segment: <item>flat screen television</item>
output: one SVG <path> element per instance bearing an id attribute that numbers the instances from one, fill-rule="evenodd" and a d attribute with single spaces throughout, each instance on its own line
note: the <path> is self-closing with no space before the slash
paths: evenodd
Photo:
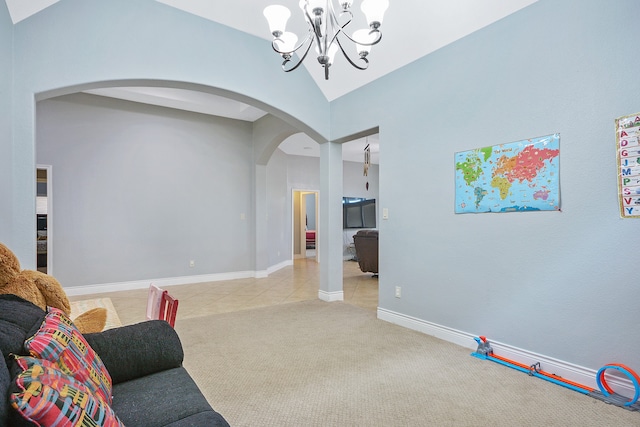
<path id="1" fill-rule="evenodd" d="M 39 231 L 43 231 L 47 230 L 47 215 L 42 214 L 38 214 L 37 217 L 37 230 Z"/>
<path id="2" fill-rule="evenodd" d="M 375 199 L 370 199 L 347 197 L 343 197 L 343 229 L 376 228 L 376 203 Z"/>

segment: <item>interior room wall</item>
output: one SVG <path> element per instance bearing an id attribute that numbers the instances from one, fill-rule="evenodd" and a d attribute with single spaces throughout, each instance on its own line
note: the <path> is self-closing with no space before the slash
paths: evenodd
<path id="1" fill-rule="evenodd" d="M 316 230 L 317 225 L 316 222 L 316 197 L 315 193 L 305 194 L 305 200 L 306 222 L 306 230 Z"/>
<path id="2" fill-rule="evenodd" d="M 362 164 L 345 160 L 343 163 L 343 196 L 352 197 L 377 198 L 379 185 L 378 170 L 378 165 L 371 165 L 369 172 L 368 180 L 370 184 L 368 192 L 365 187 L 367 177 L 362 177 Z M 295 189 L 313 191 L 319 190 L 319 159 L 315 157 L 291 155 L 287 157 L 288 179 L 288 186 Z M 322 203 L 322 195 L 318 203 Z"/>
<path id="3" fill-rule="evenodd" d="M 619 219 L 613 121 L 618 116 L 638 112 L 639 62 L 632 43 L 640 38 L 640 28 L 628 13 L 637 9 L 635 0 L 599 1 L 543 0 L 331 103 L 331 109 L 305 72 L 283 74 L 262 40 L 195 17 L 153 1 L 102 0 L 64 0 L 11 28 L 4 7 L 0 10 L 0 52 L 14 67 L 8 76 L 0 72 L 0 91 L 11 87 L 11 100 L 0 100 L 0 111 L 7 109 L 0 131 L 12 120 L 10 136 L 0 135 L 0 178 L 0 196 L 8 202 L 0 231 L 20 258 L 25 268 L 34 267 L 35 129 L 34 97 L 73 86 L 125 81 L 138 78 L 171 82 L 188 82 L 245 96 L 318 133 L 336 140 L 379 126 L 381 143 L 380 200 L 391 216 L 381 223 L 380 306 L 382 310 L 472 334 L 483 334 L 501 342 L 595 369 L 610 361 L 634 361 L 640 349 L 635 337 L 639 289 L 629 277 L 636 260 L 634 250 L 621 250 L 621 240 L 636 234 L 636 220 Z M 560 177 L 562 212 L 510 214 L 454 215 L 453 154 L 458 151 L 556 133 L 561 132 Z M 234 67 L 220 67 L 220 60 L 229 51 L 244 53 L 234 56 Z M 394 286 L 402 286 L 402 298 L 394 298 Z M 257 62 L 275 66 L 254 67 Z M 398 112 L 389 115 L 390 105 Z"/>
<path id="4" fill-rule="evenodd" d="M 363 170 L 363 163 L 349 161 L 344 163 L 343 175 L 344 182 L 343 184 L 345 197 L 358 197 L 370 199 L 376 199 L 379 193 L 379 167 L 376 163 L 369 166 L 368 175 L 364 177 Z M 368 183 L 368 190 L 366 184 Z"/>
<path id="5" fill-rule="evenodd" d="M 56 199 L 54 264 L 57 278 L 68 287 L 209 274 L 250 271 L 250 235 L 251 205 L 250 172 L 252 161 L 250 142 L 252 129 L 251 123 L 196 114 L 84 94 L 74 94 L 39 102 L 37 108 L 37 164 L 52 164 L 55 171 L 54 192 Z M 298 189 L 317 191 L 319 184 L 319 158 L 288 156 L 277 149 L 267 166 L 269 266 L 274 267 L 291 260 L 291 190 Z M 374 164 L 369 174 L 370 188 L 369 193 L 359 181 L 362 174 L 362 164 L 344 161 L 345 180 L 345 194 L 374 196 L 377 191 L 377 169 Z M 191 260 L 195 261 L 195 267 L 188 267 Z"/>
<path id="6" fill-rule="evenodd" d="M 343 161 L 343 196 L 352 197 L 359 197 L 377 199 L 379 194 L 379 172 L 378 165 L 370 165 L 368 178 L 363 176 L 363 165 L 359 163 L 350 161 Z M 289 156 L 289 185 L 291 188 L 315 191 L 319 188 L 319 159 L 305 156 Z M 345 249 L 355 231 L 351 230 L 343 230 L 345 245 Z M 368 179 L 369 183 L 369 190 L 366 190 L 365 184 Z M 322 204 L 322 194 L 319 195 L 319 204 Z"/>
<path id="7" fill-rule="evenodd" d="M 379 165 L 375 164 L 370 165 L 368 171 L 368 175 L 364 177 L 363 170 L 363 164 L 356 162 L 345 162 L 344 175 L 344 180 L 343 184 L 345 197 L 355 197 L 371 199 L 376 199 L 376 228 L 380 226 L 380 211 L 379 188 Z M 346 260 L 353 258 L 354 252 L 351 246 L 353 243 L 353 235 L 357 233 L 358 229 L 343 229 L 343 256 Z M 368 183 L 369 185 L 368 190 L 366 184 Z"/>
<path id="8" fill-rule="evenodd" d="M 303 131 L 318 141 L 327 140 L 329 119 L 328 102 L 305 70 L 287 75 L 280 70 L 277 56 L 264 47 L 264 40 L 151 0 L 133 2 L 126 0 L 65 0 L 45 9 L 12 27 L 14 73 L 21 78 L 12 79 L 13 98 L 10 116 L 13 122 L 12 145 L 20 150 L 13 150 L 10 167 L 13 180 L 9 185 L 12 193 L 10 228 L 12 232 L 8 243 L 27 268 L 35 267 L 35 243 L 33 236 L 35 221 L 33 217 L 35 192 L 35 101 L 80 90 L 106 86 L 155 84 L 171 87 L 194 88 L 244 101 L 248 101 Z M 230 51 L 235 53 L 232 67 L 221 66 L 221 58 L 227 58 Z M 274 66 L 255 67 L 256 63 Z M 211 43 L 222 39 L 225 43 Z"/>
<path id="9" fill-rule="evenodd" d="M 620 219 L 618 200 L 614 118 L 640 111 L 638 100 L 640 57 L 634 53 L 634 41 L 640 40 L 640 26 L 626 13 L 638 7 L 634 0 L 598 1 L 543 0 L 331 103 L 332 136 L 337 138 L 379 125 L 382 152 L 380 158 L 380 198 L 390 217 L 380 222 L 380 308 L 418 323 L 438 325 L 473 335 L 484 335 L 496 341 L 596 370 L 610 361 L 635 363 L 640 350 L 637 336 L 639 288 L 629 277 L 630 267 L 636 264 L 636 252 L 622 248 L 625 237 L 637 234 L 638 219 Z M 560 187 L 562 212 L 454 215 L 454 152 L 546 135 L 560 132 Z M 362 113 L 352 120 L 341 120 L 344 115 L 356 110 Z M 402 286 L 402 298 L 394 297 L 395 286 Z M 388 106 L 395 106 L 396 114 L 388 114 Z"/>
<path id="10" fill-rule="evenodd" d="M 288 186 L 293 189 L 301 190 L 316 191 L 319 189 L 319 158 L 315 157 L 305 156 L 289 155 L 287 158 L 287 176 Z"/>
<path id="11" fill-rule="evenodd" d="M 287 170 L 288 156 L 280 150 L 276 150 L 270 159 L 267 166 L 267 184 L 268 224 L 267 228 L 268 232 L 268 250 L 269 266 L 275 266 L 287 261 L 291 261 L 292 247 L 292 229 L 291 196 L 288 191 L 287 176 Z"/>
<path id="12" fill-rule="evenodd" d="M 0 183 L 0 200 L 4 201 L 0 206 L 0 242 L 9 242 L 11 238 L 11 221 L 12 213 L 11 209 L 12 191 L 12 137 L 11 107 L 12 103 L 13 62 L 12 57 L 12 25 L 5 1 L 0 3 L 0 59 L 0 106 Z"/>
<path id="13" fill-rule="evenodd" d="M 307 156 L 287 155 L 287 181 L 286 188 L 287 206 L 292 206 L 293 191 L 320 191 L 320 165 L 319 158 Z M 302 257 L 305 253 L 301 243 L 301 237 L 298 232 L 293 238 L 293 253 L 291 249 L 287 252 Z M 294 214 L 294 221 L 298 220 L 299 211 Z M 294 226 L 290 219 L 289 226 L 292 230 Z M 319 203 L 323 203 L 321 194 L 320 199 Z M 300 204 L 301 200 L 296 200 L 296 203 Z M 299 231 L 301 228 L 296 226 Z"/>
<path id="14" fill-rule="evenodd" d="M 54 166 L 54 261 L 57 279 L 66 287 L 254 270 L 251 263 L 252 173 L 252 123 L 191 113 L 83 94 L 77 94 L 39 102 L 37 109 L 37 162 Z"/>

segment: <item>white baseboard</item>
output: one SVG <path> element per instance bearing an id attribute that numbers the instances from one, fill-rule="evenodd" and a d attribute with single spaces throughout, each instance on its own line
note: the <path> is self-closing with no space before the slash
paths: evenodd
<path id="1" fill-rule="evenodd" d="M 261 277 L 266 277 L 271 274 L 279 270 L 288 266 L 292 266 L 294 264 L 293 260 L 286 260 L 268 268 L 266 271 L 266 275 Z M 255 276 L 258 277 L 260 276 Z"/>
<path id="2" fill-rule="evenodd" d="M 293 264 L 293 260 L 289 260 L 270 267 L 266 270 L 256 271 L 247 271 L 223 273 L 200 275 L 165 278 L 146 279 L 144 280 L 99 284 L 70 287 L 63 288 L 68 296 L 73 296 L 95 294 L 148 288 L 151 283 L 161 287 L 210 282 L 250 278 L 265 278 L 269 275 L 280 269 Z"/>
<path id="3" fill-rule="evenodd" d="M 539 362 L 542 370 L 549 373 L 555 374 L 563 378 L 583 385 L 599 391 L 596 381 L 597 370 L 591 369 L 519 348 L 491 340 L 491 336 L 487 338 L 493 349 L 495 354 L 529 366 Z M 378 307 L 377 315 L 379 319 L 430 335 L 475 351 L 477 347 L 475 335 L 395 312 Z M 607 382 L 615 392 L 627 397 L 633 396 L 635 392 L 634 384 L 625 378 L 607 376 Z"/>
<path id="4" fill-rule="evenodd" d="M 476 350 L 476 345 L 473 335 L 416 318 L 388 310 L 378 307 L 377 312 L 377 317 L 382 320 L 433 336 L 440 339 L 471 349 Z"/>
<path id="5" fill-rule="evenodd" d="M 323 301 L 328 302 L 343 301 L 344 299 L 344 292 L 342 291 L 329 292 L 321 290 L 319 290 L 318 294 L 318 298 Z"/>

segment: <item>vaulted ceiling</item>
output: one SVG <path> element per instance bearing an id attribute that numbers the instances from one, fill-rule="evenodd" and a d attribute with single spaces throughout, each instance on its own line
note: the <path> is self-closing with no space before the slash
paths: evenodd
<path id="1" fill-rule="evenodd" d="M 383 40 L 374 47 L 369 57 L 370 65 L 366 71 L 356 70 L 338 55 L 330 69 L 330 79 L 325 81 L 322 67 L 312 58 L 307 58 L 304 65 L 329 102 L 476 31 L 536 2 L 538 0 L 391 0 L 381 28 Z M 276 3 L 285 5 L 293 12 L 287 30 L 302 36 L 306 31 L 303 15 L 298 6 L 299 0 L 155 0 L 166 5 L 271 41 L 271 36 L 262 11 L 267 5 Z M 125 88 L 94 93 L 153 104 L 252 121 L 265 114 L 249 106 L 209 95 L 168 90 L 151 91 L 147 88 Z M 15 24 L 48 7 L 54 7 L 60 0 L 5 0 L 12 20 Z M 354 20 L 350 25 L 354 29 L 366 27 L 359 9 L 359 1 L 353 1 Z M 311 156 L 316 144 L 310 144 L 311 150 L 302 148 L 298 154 Z M 265 42 L 265 49 L 271 49 L 269 42 Z M 361 152 L 358 148 L 358 158 Z"/>

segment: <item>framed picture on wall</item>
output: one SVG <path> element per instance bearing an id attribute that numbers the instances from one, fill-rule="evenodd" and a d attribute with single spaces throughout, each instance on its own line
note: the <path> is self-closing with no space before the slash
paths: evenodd
<path id="1" fill-rule="evenodd" d="M 541 137 L 469 150 L 455 153 L 455 214 L 495 212 L 499 213 L 550 210 L 560 210 L 559 181 L 559 148 L 560 134 L 554 134 Z"/>

